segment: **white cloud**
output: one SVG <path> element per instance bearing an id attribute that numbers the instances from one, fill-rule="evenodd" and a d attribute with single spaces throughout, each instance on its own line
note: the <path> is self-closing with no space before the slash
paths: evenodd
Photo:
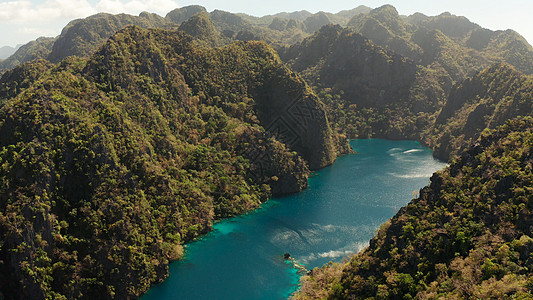
<path id="1" fill-rule="evenodd" d="M 32 1 L 22 0 L 0 3 L 0 22 L 25 23 L 29 23 L 34 24 L 38 22 L 51 22 L 60 19 L 69 19 L 83 17 L 96 13 L 96 10 L 85 0 L 47 0 L 43 3 L 38 5 L 32 4 Z"/>
<path id="2" fill-rule="evenodd" d="M 115 14 L 119 13 L 138 14 L 143 11 L 148 11 L 158 13 L 164 16 L 165 14 L 174 9 L 179 7 L 177 2 L 172 0 L 147 0 L 143 1 L 135 0 L 126 1 L 118 0 L 100 0 L 95 7 L 99 12 L 106 12 Z"/>
<path id="3" fill-rule="evenodd" d="M 19 23 L 31 23 L 32 25 L 39 22 L 48 23 L 58 20 L 79 18 L 86 17 L 99 12 L 105 12 L 114 14 L 125 13 L 136 15 L 143 11 L 155 12 L 163 16 L 170 11 L 179 7 L 177 2 L 173 0 L 101 0 L 93 5 L 86 0 L 46 0 L 40 4 L 35 4 L 28 0 L 14 0 L 0 3 L 0 22 Z"/>
<path id="4" fill-rule="evenodd" d="M 105 12 L 114 14 L 123 13 L 137 15 L 143 11 L 153 12 L 163 16 L 170 11 L 179 7 L 177 1 L 173 0 L 41 0 L 36 3 L 36 0 L 12 0 L 4 1 L 0 0 L 0 28 L 2 28 L 2 33 L 0 36 L 0 46 L 7 45 L 14 45 L 22 43 L 35 39 L 40 36 L 55 36 L 59 34 L 64 26 L 70 21 L 74 19 L 83 18 L 101 12 Z"/>
<path id="5" fill-rule="evenodd" d="M 18 29 L 17 28 L 17 32 L 24 35 L 41 36 L 53 36 L 57 35 L 57 30 L 52 29 L 48 28 L 36 27 L 23 27 Z"/>

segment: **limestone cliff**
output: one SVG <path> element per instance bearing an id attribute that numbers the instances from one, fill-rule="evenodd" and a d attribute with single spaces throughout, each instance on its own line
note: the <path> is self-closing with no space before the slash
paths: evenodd
<path id="1" fill-rule="evenodd" d="M 522 116 L 531 116 L 533 112 L 533 79 L 519 72 L 511 66 L 506 64 L 496 64 L 459 84 L 452 90 L 448 99 L 437 118 L 434 128 L 426 137 L 426 141 L 435 151 L 435 156 L 447 160 L 459 153 L 479 137 L 484 130 L 491 129 L 504 124 L 507 120 Z"/>

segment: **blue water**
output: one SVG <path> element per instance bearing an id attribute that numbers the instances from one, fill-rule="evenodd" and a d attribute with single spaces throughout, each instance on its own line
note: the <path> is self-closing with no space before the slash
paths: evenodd
<path id="1" fill-rule="evenodd" d="M 332 261 L 337 261 L 365 247 L 381 224 L 393 216 L 399 209 L 410 201 L 419 189 L 427 184 L 432 173 L 444 167 L 444 163 L 433 159 L 430 151 L 414 141 L 352 140 L 351 145 L 358 153 L 338 158 L 334 165 L 319 171 L 309 179 L 309 188 L 298 194 L 270 200 L 259 209 L 249 214 L 225 220 L 215 224 L 213 231 L 202 239 L 187 245 L 185 258 L 170 265 L 170 277 L 162 284 L 152 288 L 142 299 L 285 299 L 297 289 L 299 278 L 295 267 L 283 260 L 283 254 L 287 252 L 300 263 L 310 269 Z"/>

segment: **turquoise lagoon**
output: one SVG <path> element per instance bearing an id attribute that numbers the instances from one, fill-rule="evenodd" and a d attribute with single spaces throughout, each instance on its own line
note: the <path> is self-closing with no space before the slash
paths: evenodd
<path id="1" fill-rule="evenodd" d="M 433 158 L 430 150 L 413 141 L 394 141 L 377 139 L 351 140 L 351 145 L 358 153 L 338 158 L 334 165 L 316 172 L 309 180 L 309 188 L 301 193 L 270 200 L 254 212 L 216 223 L 212 232 L 199 240 L 187 245 L 185 258 L 170 265 L 170 277 L 163 283 L 152 288 L 142 299 L 285 299 L 298 288 L 299 276 L 295 267 L 283 259 L 284 253 L 288 253 L 299 263 L 310 269 L 321 266 L 331 261 L 337 261 L 364 248 L 380 226 L 417 195 L 418 190 L 428 184 L 431 174 L 445 167 L 444 163 Z"/>

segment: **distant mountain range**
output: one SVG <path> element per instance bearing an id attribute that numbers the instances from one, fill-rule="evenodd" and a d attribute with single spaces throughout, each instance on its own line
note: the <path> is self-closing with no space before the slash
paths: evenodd
<path id="1" fill-rule="evenodd" d="M 17 45 L 16 47 L 4 46 L 0 48 L 0 60 L 3 59 L 5 59 L 14 54 L 22 45 Z"/>
<path id="2" fill-rule="evenodd" d="M 370 39 L 376 44 L 390 49 L 404 56 L 427 64 L 443 55 L 426 50 L 423 56 L 424 47 L 432 47 L 431 43 L 437 42 L 438 37 L 429 37 L 436 29 L 451 41 L 446 51 L 452 51 L 453 47 L 466 47 L 476 58 L 475 49 L 482 56 L 492 56 L 496 59 L 501 59 L 515 65 L 529 75 L 533 72 L 533 49 L 524 38 L 512 30 L 502 31 L 493 31 L 485 29 L 463 17 L 459 17 L 446 13 L 434 17 L 430 17 L 417 13 L 407 17 L 399 15 L 393 6 L 387 5 L 377 9 L 361 6 L 351 10 L 342 11 L 335 14 L 323 12 L 312 14 L 306 11 L 283 13 L 261 17 L 255 17 L 244 14 L 236 14 L 218 10 L 208 13 L 215 27 L 225 39 L 225 43 L 235 40 L 261 39 L 267 41 L 277 49 L 297 43 L 327 24 L 336 24 L 350 28 Z M 131 24 L 146 28 L 168 28 L 177 27 L 196 13 L 208 11 L 203 7 L 194 5 L 173 10 L 164 17 L 144 12 L 137 16 L 123 14 L 113 15 L 103 13 L 70 22 L 52 44 L 49 38 L 41 38 L 26 45 L 11 57 L 0 63 L 0 69 L 9 69 L 23 62 L 38 58 L 45 58 L 55 63 L 70 55 L 89 55 L 110 36 L 125 26 Z"/>

